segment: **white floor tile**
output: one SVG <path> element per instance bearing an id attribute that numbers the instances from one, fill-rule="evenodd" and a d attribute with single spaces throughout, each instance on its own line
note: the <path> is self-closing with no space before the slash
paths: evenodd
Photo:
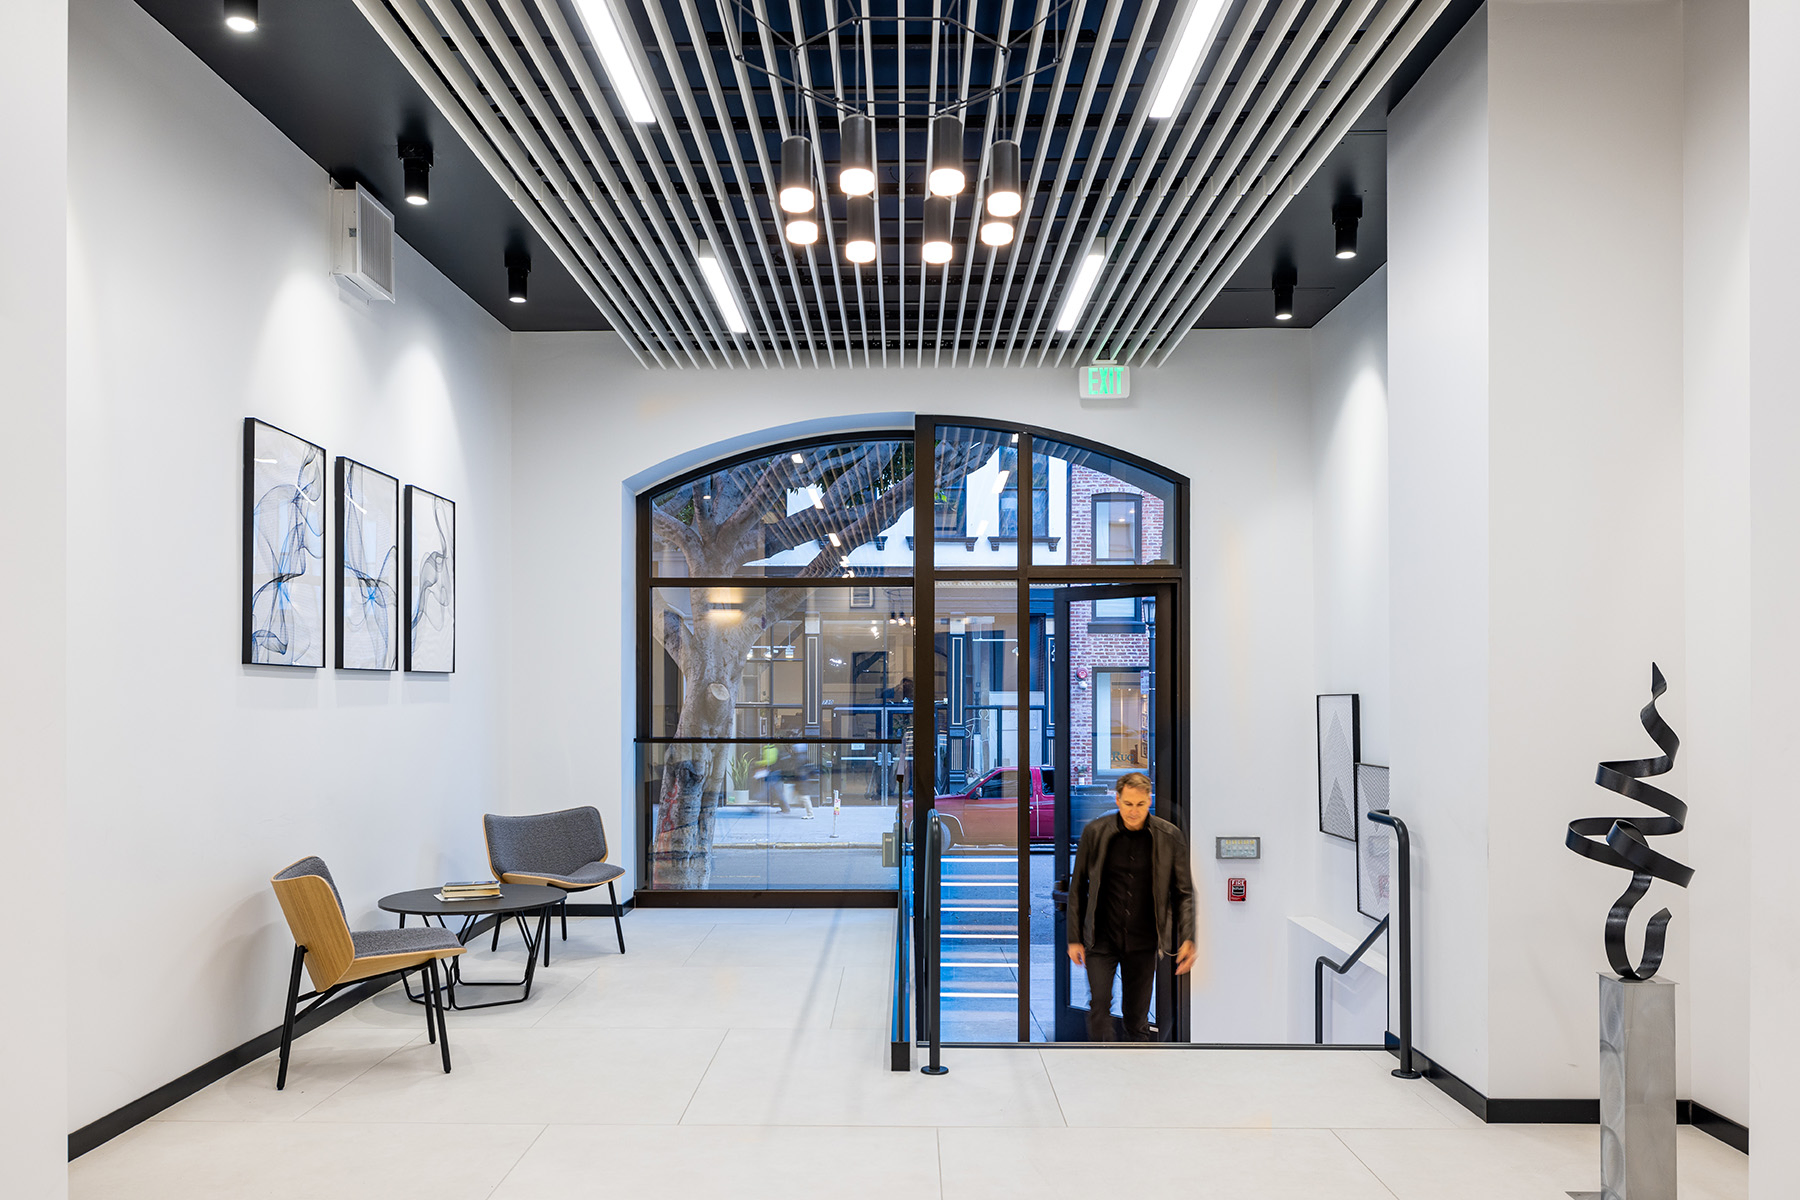
<path id="1" fill-rule="evenodd" d="M 582 1027 L 658 1029 L 674 1027 L 725 1029 L 734 1027 L 785 1028 L 831 1024 L 844 972 L 840 966 L 788 965 L 789 959 L 777 964 L 694 965 L 684 966 L 636 964 L 628 968 L 598 970 L 541 1018 L 537 1027 L 547 1030 Z"/>
<path id="2" fill-rule="evenodd" d="M 893 1003 L 891 967 L 843 967 L 843 981 L 839 990 L 831 1021 L 832 1028 L 843 1029 L 886 1030 L 890 1029 Z"/>
<path id="3" fill-rule="evenodd" d="M 277 1091 L 278 1052 L 272 1052 L 158 1114 L 153 1120 L 206 1121 L 289 1121 L 297 1118 L 390 1055 L 414 1041 L 425 1042 L 424 1032 L 412 1034 L 409 1030 L 351 1026 L 335 1020 L 294 1042 L 285 1089 Z"/>
<path id="4" fill-rule="evenodd" d="M 946 1128 L 939 1131 L 944 1200 L 1041 1200 L 1045 1197 L 1115 1196 L 1148 1200 L 1392 1200 L 1389 1192 L 1329 1130 L 1207 1130 L 1140 1128 L 1111 1129 L 1101 1134 L 1039 1129 L 974 1130 Z M 1139 1115 L 1152 1119 L 1156 1113 L 1145 1105 Z"/>
<path id="5" fill-rule="evenodd" d="M 1338 1135 L 1400 1200 L 1422 1200 L 1456 1194 L 1462 1200 L 1566 1200 L 1567 1191 L 1599 1190 L 1599 1133 L 1597 1127 L 1581 1125 L 1492 1125 L 1474 1129 L 1438 1130 L 1343 1130 Z M 1748 1158 L 1699 1130 L 1677 1128 L 1678 1189 L 1685 1200 L 1744 1200 L 1748 1195 Z"/>
<path id="6" fill-rule="evenodd" d="M 300 1118 L 307 1121 L 360 1122 L 673 1124 L 681 1117 L 723 1036 L 716 1030 L 665 1030 L 655 1031 L 566 1028 L 550 1031 L 515 1029 L 452 1033 L 453 1073 L 442 1074 L 435 1047 L 420 1043 L 394 1053 Z"/>
<path id="7" fill-rule="evenodd" d="M 770 966 L 783 965 L 884 966 L 891 962 L 893 951 L 893 929 L 890 925 L 850 924 L 786 924 L 779 926 L 717 926 L 687 960 L 689 965 L 725 965 Z"/>
<path id="8" fill-rule="evenodd" d="M 298 1122 L 237 1123 L 170 1121 L 144 1124 L 69 1164 L 70 1200 L 321 1200 L 389 1200 L 398 1195 L 429 1195 L 435 1200 L 484 1200 L 542 1131 L 532 1125 L 441 1125 L 329 1124 Z"/>
<path id="9" fill-rule="evenodd" d="M 1392 1060 L 1379 1052 L 1140 1049 L 1048 1050 L 1043 1056 L 1070 1126 L 1129 1126 L 1143 1123 L 1145 1110 L 1180 1114 L 1189 1127 L 1256 1128 L 1452 1128 L 1452 1122 L 1421 1093 L 1434 1087 L 1425 1080 L 1403 1081 L 1389 1075 Z"/>
<path id="10" fill-rule="evenodd" d="M 544 1197 L 597 1195 L 731 1198 L 735 1200 L 901 1200 L 932 1200 L 939 1195 L 936 1137 L 931 1129 L 855 1128 L 681 1127 L 633 1129 L 551 1126 L 494 1193 L 494 1200 L 540 1200 Z"/>
<path id="11" fill-rule="evenodd" d="M 1037 1052 L 1026 1050 L 958 1051 L 950 1075 L 935 1078 L 886 1070 L 888 1045 L 881 1031 L 820 1029 L 774 1031 L 738 1029 L 728 1035 L 689 1106 L 684 1124 L 917 1126 L 922 1125 L 995 1126 L 1061 1125 L 1062 1116 Z"/>

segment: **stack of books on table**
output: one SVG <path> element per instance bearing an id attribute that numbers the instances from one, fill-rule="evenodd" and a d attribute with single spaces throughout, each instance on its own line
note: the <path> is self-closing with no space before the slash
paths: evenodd
<path id="1" fill-rule="evenodd" d="M 500 883 L 495 880 L 448 882 L 442 885 L 437 895 L 438 900 L 447 902 L 463 900 L 474 900 L 498 898 L 501 894 Z"/>

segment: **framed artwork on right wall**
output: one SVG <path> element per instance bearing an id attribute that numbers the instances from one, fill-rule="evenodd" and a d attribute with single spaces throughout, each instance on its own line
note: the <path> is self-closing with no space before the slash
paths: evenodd
<path id="1" fill-rule="evenodd" d="M 1367 820 L 1369 811 L 1386 811 L 1389 804 L 1389 768 L 1360 762 L 1356 768 L 1356 822 L 1358 834 L 1357 908 L 1362 914 L 1377 920 L 1389 916 L 1392 890 L 1392 831 Z"/>
<path id="2" fill-rule="evenodd" d="M 456 669 L 456 617 L 455 594 L 456 548 L 455 503 L 415 485 L 406 485 L 404 499 L 405 626 L 404 630 L 405 670 L 411 672 L 450 673 Z"/>
<path id="3" fill-rule="evenodd" d="M 1326 834 L 1354 842 L 1358 832 L 1354 809 L 1355 767 L 1360 755 L 1359 695 L 1352 694 L 1323 694 L 1316 697 L 1317 762 L 1320 830 Z"/>

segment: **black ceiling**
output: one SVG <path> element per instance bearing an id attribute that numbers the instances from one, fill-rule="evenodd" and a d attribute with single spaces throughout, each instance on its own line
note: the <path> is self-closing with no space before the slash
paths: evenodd
<path id="1" fill-rule="evenodd" d="M 516 330 L 589 330 L 608 327 L 600 313 L 350 0 L 261 0 L 261 29 L 249 36 L 230 33 L 222 25 L 220 0 L 139 0 L 141 5 L 340 183 L 361 182 L 395 213 L 399 235 L 508 328 Z M 1385 262 L 1386 113 L 1480 4 L 1474 0 L 1453 0 L 1378 98 L 1251 252 L 1196 323 L 1200 328 L 1275 326 L 1270 278 L 1279 263 L 1293 266 L 1298 276 L 1293 326 L 1311 326 Z M 423 140 L 434 148 L 430 205 L 421 208 L 401 203 L 401 165 L 395 148 L 401 140 Z M 1358 256 L 1346 262 L 1334 258 L 1330 212 L 1334 200 L 1354 192 L 1364 201 Z M 505 254 L 514 246 L 530 252 L 533 266 L 529 304 L 507 303 Z M 693 132 L 681 121 L 683 137 L 661 142 L 665 148 L 692 145 Z M 666 72 L 660 80 L 672 110 L 681 112 Z M 678 0 L 666 0 L 674 27 L 682 30 Z M 744 192 L 762 194 L 759 180 Z"/>

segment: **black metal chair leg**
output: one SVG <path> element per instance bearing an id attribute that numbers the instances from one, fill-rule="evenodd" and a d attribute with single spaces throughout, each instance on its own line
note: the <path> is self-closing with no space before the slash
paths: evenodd
<path id="1" fill-rule="evenodd" d="M 432 1007 L 436 1013 L 438 1032 L 437 1044 L 440 1048 L 444 1073 L 451 1072 L 451 1064 L 444 1010 L 443 991 L 439 968 L 439 960 L 434 958 L 428 961 L 433 999 Z"/>
<path id="2" fill-rule="evenodd" d="M 437 1039 L 437 1035 L 433 1015 L 434 1007 L 427 967 L 422 964 L 419 968 L 421 994 L 425 1000 L 424 1009 L 428 1035 L 428 1042 L 435 1043 Z M 403 982 L 406 972 L 402 972 Z"/>
<path id="3" fill-rule="evenodd" d="M 287 994 L 279 1055 L 277 1090 L 284 1089 L 295 1025 L 296 1011 L 303 960 L 306 952 L 304 946 L 295 946 L 289 988 Z"/>
<path id="4" fill-rule="evenodd" d="M 622 929 L 621 911 L 614 882 L 608 881 L 609 896 L 612 902 L 616 933 L 621 954 L 625 953 L 625 946 Z"/>
<path id="5" fill-rule="evenodd" d="M 567 897 L 565 896 L 558 906 L 561 914 L 561 924 L 562 938 L 566 941 L 568 937 L 567 912 Z"/>

